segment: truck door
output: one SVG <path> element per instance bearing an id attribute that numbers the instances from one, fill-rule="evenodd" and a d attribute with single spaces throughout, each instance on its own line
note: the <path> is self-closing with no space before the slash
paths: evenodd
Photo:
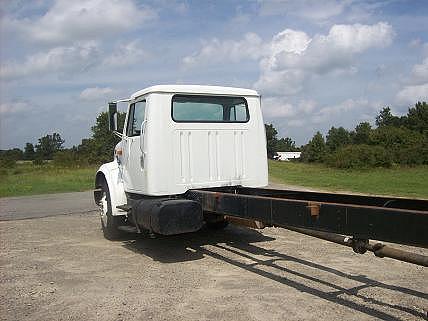
<path id="1" fill-rule="evenodd" d="M 146 105 L 146 101 L 142 100 L 131 104 L 129 110 L 126 132 L 126 136 L 124 136 L 123 149 L 124 156 L 123 167 L 123 172 L 124 186 L 126 191 L 139 191 L 143 190 L 145 173 L 144 164 L 144 155 L 141 149 L 140 140 L 144 138 L 145 117 Z M 141 130 L 144 133 L 141 135 Z"/>

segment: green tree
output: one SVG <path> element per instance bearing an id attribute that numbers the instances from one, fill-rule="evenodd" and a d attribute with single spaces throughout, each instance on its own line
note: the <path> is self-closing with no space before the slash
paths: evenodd
<path id="1" fill-rule="evenodd" d="M 355 131 L 351 132 L 351 139 L 353 144 L 369 144 L 372 131 L 371 125 L 367 122 L 362 122 L 355 127 Z"/>
<path id="2" fill-rule="evenodd" d="M 0 167 L 5 168 L 12 168 L 16 165 L 16 161 L 19 160 L 23 159 L 23 151 L 18 148 L 12 148 L 14 149 L 5 150 L 1 150 L 0 153 Z"/>
<path id="3" fill-rule="evenodd" d="M 406 150 L 410 150 L 417 146 L 422 146 L 424 141 L 424 135 L 418 132 L 419 131 L 414 131 L 404 127 L 384 126 L 385 127 L 380 127 L 373 131 L 371 138 L 373 145 L 378 145 L 384 147 L 392 156 L 394 162 L 400 163 L 400 159 L 404 159 L 403 154 Z M 411 163 L 408 159 L 405 163 Z M 419 157 L 418 154 L 415 154 L 416 157 Z M 416 161 L 412 161 L 414 164 Z"/>
<path id="4" fill-rule="evenodd" d="M 53 162 L 55 166 L 62 167 L 77 167 L 81 165 L 78 155 L 74 147 L 69 149 L 64 149 L 55 153 L 53 158 Z"/>
<path id="5" fill-rule="evenodd" d="M 54 133 L 51 135 L 49 134 L 40 138 L 39 137 L 38 143 L 36 146 L 36 158 L 47 159 L 52 159 L 55 152 L 62 150 L 64 142 L 65 142 L 61 137 L 59 133 Z"/>
<path id="6" fill-rule="evenodd" d="M 406 124 L 407 119 L 406 116 L 400 117 L 399 117 L 392 115 L 390 107 L 384 107 L 379 113 L 376 117 L 375 123 L 376 122 L 377 127 L 389 126 L 393 126 L 398 127 Z"/>
<path id="7" fill-rule="evenodd" d="M 407 126 L 409 129 L 419 131 L 420 133 L 424 133 L 428 134 L 428 104 L 425 102 L 417 102 L 414 107 L 410 108 L 409 108 L 407 116 Z"/>
<path id="8" fill-rule="evenodd" d="M 93 147 L 94 143 L 92 138 L 85 138 L 80 142 L 82 143 L 77 146 L 77 155 L 78 153 L 80 159 L 84 159 L 87 163 L 96 163 L 97 159 L 96 154 Z"/>
<path id="9" fill-rule="evenodd" d="M 24 151 L 23 158 L 26 160 L 33 160 L 35 156 L 35 152 L 34 147 L 32 143 L 26 143 L 25 148 L 24 146 Z"/>
<path id="10" fill-rule="evenodd" d="M 319 132 L 317 132 L 313 137 L 308 143 L 308 144 L 303 147 L 301 157 L 302 161 L 309 162 L 323 162 L 325 159 L 327 150 L 325 141 L 323 135 Z"/>
<path id="11" fill-rule="evenodd" d="M 0 154 L 0 159 L 7 160 L 14 160 L 12 161 L 22 160 L 23 158 L 23 152 L 21 149 L 17 148 L 12 148 L 14 149 L 5 150 L 1 151 Z"/>
<path id="12" fill-rule="evenodd" d="M 295 151 L 299 150 L 296 146 L 294 141 L 290 138 L 289 137 L 285 137 L 278 140 L 277 141 L 275 148 L 274 147 L 275 152 L 282 151 Z"/>
<path id="13" fill-rule="evenodd" d="M 111 160 L 113 156 L 113 152 L 115 145 L 121 140 L 109 130 L 109 121 L 107 112 L 102 112 L 97 116 L 95 125 L 91 127 L 92 135 L 91 139 L 83 139 L 81 144 L 77 148 L 80 158 L 85 158 L 90 163 L 103 163 Z M 118 115 L 118 131 L 122 131 L 124 124 L 126 114 L 119 112 Z"/>
<path id="14" fill-rule="evenodd" d="M 278 132 L 277 131 L 272 124 L 265 124 L 265 129 L 267 145 L 267 154 L 269 158 L 273 157 L 276 151 L 277 142 L 278 142 L 277 136 Z"/>
<path id="15" fill-rule="evenodd" d="M 407 147 L 402 148 L 395 153 L 396 161 L 401 164 L 410 165 L 428 165 L 428 137 L 425 137 L 424 139 L 413 144 Z"/>
<path id="16" fill-rule="evenodd" d="M 343 146 L 349 145 L 351 141 L 350 137 L 350 133 L 347 130 L 342 127 L 337 128 L 333 127 L 332 126 L 326 137 L 326 145 L 328 149 L 332 152 Z"/>
<path id="17" fill-rule="evenodd" d="M 338 150 L 331 154 L 326 158 L 326 163 L 330 166 L 339 168 L 350 169 L 378 167 L 390 167 L 392 163 L 391 155 L 381 146 L 376 146 L 361 144 L 356 145 L 350 145 L 339 148 Z"/>

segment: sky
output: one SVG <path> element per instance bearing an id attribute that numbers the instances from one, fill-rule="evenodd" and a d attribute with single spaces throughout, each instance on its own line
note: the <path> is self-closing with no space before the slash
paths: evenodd
<path id="1" fill-rule="evenodd" d="M 380 109 L 389 105 L 395 114 L 403 114 L 418 101 L 428 101 L 428 0 L 383 0 L 376 1 L 352 0 L 202 1 L 159 0 L 155 1 L 121 0 L 0 0 L 0 149 L 18 147 L 22 149 L 27 141 L 34 144 L 41 136 L 57 132 L 65 139 L 66 148 L 79 144 L 82 138 L 89 137 L 97 115 L 105 110 L 109 100 L 128 97 L 135 91 L 155 84 L 194 84 L 232 86 L 256 89 L 262 95 L 262 109 L 265 122 L 274 124 L 281 137 L 291 137 L 298 145 L 305 144 L 317 130 L 325 134 L 332 125 L 352 129 L 363 120 L 372 123 Z"/>

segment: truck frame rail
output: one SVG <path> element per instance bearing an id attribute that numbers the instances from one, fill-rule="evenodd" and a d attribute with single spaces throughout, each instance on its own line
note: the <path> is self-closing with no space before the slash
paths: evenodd
<path id="1" fill-rule="evenodd" d="M 385 252 L 385 245 L 377 243 L 374 247 L 368 240 L 382 241 L 428 248 L 428 200 L 344 194 L 311 192 L 301 191 L 235 187 L 219 188 L 191 190 L 187 192 L 186 197 L 200 202 L 204 211 L 215 214 L 263 222 L 266 226 L 275 226 L 287 228 L 309 235 L 329 240 L 334 242 L 342 237 L 343 241 L 337 243 L 353 247 L 354 251 L 361 253 L 369 250 L 382 257 Z M 425 255 L 416 258 L 415 262 L 403 259 L 405 261 L 428 266 L 428 259 Z M 352 237 L 347 239 L 343 235 Z M 383 251 L 377 253 L 382 247 Z"/>

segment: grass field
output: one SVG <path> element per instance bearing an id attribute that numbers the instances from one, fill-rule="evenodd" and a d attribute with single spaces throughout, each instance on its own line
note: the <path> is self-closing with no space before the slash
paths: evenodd
<path id="1" fill-rule="evenodd" d="M 0 169 L 0 197 L 29 195 L 78 191 L 84 191 L 93 188 L 96 167 L 72 168 L 58 168 L 50 164 L 39 166 L 35 166 L 31 163 L 27 164 L 17 164 L 15 168 L 7 169 Z"/>
<path id="2" fill-rule="evenodd" d="M 414 197 L 419 198 L 428 198 L 428 166 L 408 167 L 391 168 L 391 169 L 382 168 L 362 170 L 342 170 L 331 168 L 321 165 L 286 162 L 269 161 L 269 169 L 270 181 L 280 183 L 321 189 L 331 191 L 346 191 L 370 194 L 377 194 Z"/>
<path id="3" fill-rule="evenodd" d="M 428 198 L 428 166 L 422 166 L 410 168 L 377 169 L 361 170 L 342 170 L 330 168 L 322 165 L 269 161 L 269 173 L 271 182 L 281 183 L 330 191 L 346 191 L 371 194 L 378 194 L 415 197 L 422 198 Z M 51 164 L 37 167 L 29 163 L 19 164 L 13 169 L 0 169 L 0 197 L 79 191 L 92 189 L 96 167 L 70 168 L 57 168 Z"/>

